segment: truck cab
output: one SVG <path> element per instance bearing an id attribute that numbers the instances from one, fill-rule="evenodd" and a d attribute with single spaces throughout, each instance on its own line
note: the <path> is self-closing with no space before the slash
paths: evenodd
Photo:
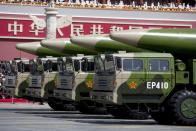
<path id="1" fill-rule="evenodd" d="M 94 87 L 91 96 L 94 100 L 99 100 L 105 103 L 112 104 L 140 103 L 161 103 L 169 93 L 174 87 L 174 81 L 175 83 L 174 74 L 175 76 L 174 69 L 174 64 L 172 64 L 174 60 L 171 54 L 163 54 L 155 53 L 157 54 L 143 53 L 123 53 L 121 54 L 106 54 L 103 59 L 99 56 L 95 57 L 96 67 L 96 73 L 94 79 Z"/>
<path id="2" fill-rule="evenodd" d="M 65 106 L 69 104 L 75 105 L 77 109 L 84 113 L 92 113 L 95 109 L 95 104 L 90 98 L 90 91 L 92 90 L 93 86 L 94 66 L 94 61 L 93 56 L 88 56 L 78 55 L 78 56 L 62 58 L 59 58 L 58 61 L 59 72 L 56 78 L 56 87 L 57 87 L 54 91 L 54 96 L 56 100 L 57 101 L 61 100 L 64 104 Z M 92 107 L 91 108 L 91 109 L 88 108 Z"/>
<path id="3" fill-rule="evenodd" d="M 91 93 L 91 98 L 97 102 L 103 103 L 107 106 L 108 112 L 117 118 L 145 119 L 149 116 L 148 108 L 145 108 L 146 104 L 154 103 L 158 104 L 162 102 L 174 87 L 174 81 L 175 83 L 174 74 L 174 60 L 172 54 L 150 53 L 132 53 L 120 52 L 115 54 L 104 54 L 95 56 L 95 74 L 94 78 L 93 89 Z"/>
<path id="4" fill-rule="evenodd" d="M 25 90 L 28 86 L 28 82 L 29 70 L 29 61 L 26 59 L 14 59 L 16 60 L 8 61 L 5 64 L 5 68 L 6 72 L 5 73 L 5 86 L 6 88 L 5 93 L 8 95 L 6 96 L 17 97 L 23 97 L 25 94 Z"/>
<path id="5" fill-rule="evenodd" d="M 53 91 L 55 87 L 54 79 L 55 79 L 57 72 L 57 58 L 52 58 L 48 57 L 50 58 L 39 58 L 33 59 L 29 61 L 30 67 L 30 74 L 28 78 L 28 87 L 26 90 L 26 97 L 28 100 L 39 101 L 41 102 L 47 100 L 52 94 L 53 96 Z"/>

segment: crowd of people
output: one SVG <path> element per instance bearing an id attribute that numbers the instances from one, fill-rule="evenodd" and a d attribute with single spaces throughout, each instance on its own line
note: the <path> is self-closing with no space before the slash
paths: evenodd
<path id="1" fill-rule="evenodd" d="M 54 4 L 58 9 L 58 7 L 63 8 L 63 7 L 82 8 L 91 8 L 110 9 L 115 9 L 134 10 L 143 10 L 162 11 L 189 11 L 196 12 L 196 0 L 54 0 Z M 43 6 L 47 6 L 50 1 L 52 0 L 0 0 L 1 4 L 15 4 L 26 5 Z"/>
<path id="2" fill-rule="evenodd" d="M 1 99 L 5 97 L 4 92 L 4 85 L 3 87 L 5 80 L 5 61 L 0 61 L 0 99 Z"/>

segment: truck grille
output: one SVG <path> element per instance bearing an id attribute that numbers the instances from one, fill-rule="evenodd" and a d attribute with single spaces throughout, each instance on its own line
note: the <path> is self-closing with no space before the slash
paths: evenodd
<path id="1" fill-rule="evenodd" d="M 57 88 L 64 89 L 72 89 L 73 83 L 73 76 L 60 76 L 58 79 L 58 81 Z"/>
<path id="2" fill-rule="evenodd" d="M 115 83 L 114 83 L 116 79 L 116 78 L 115 74 L 109 75 L 99 75 L 95 74 L 94 79 L 94 81 L 93 90 L 97 90 L 101 91 L 99 90 L 108 91 L 112 91 L 114 89 Z"/>
<path id="3" fill-rule="evenodd" d="M 112 83 L 113 85 L 112 80 L 99 79 L 98 81 L 98 85 L 96 86 L 101 87 L 99 88 L 105 90 L 109 90 L 113 89 L 113 87 Z"/>
<path id="4" fill-rule="evenodd" d="M 12 79 L 8 79 L 8 85 L 13 85 L 14 84 L 14 80 Z"/>
<path id="5" fill-rule="evenodd" d="M 100 87 L 104 86 L 104 87 L 108 86 L 108 81 L 107 80 L 99 79 L 98 82 L 98 86 L 102 86 Z"/>
<path id="6" fill-rule="evenodd" d="M 66 79 L 62 79 L 60 80 L 61 86 L 67 86 L 68 85 L 68 81 Z"/>
<path id="7" fill-rule="evenodd" d="M 5 79 L 6 77 L 5 86 L 15 86 L 16 82 L 16 76 L 6 76 Z"/>
<path id="8" fill-rule="evenodd" d="M 42 77 L 40 76 L 33 76 L 29 79 L 31 79 L 30 86 L 31 87 L 41 87 Z"/>
<path id="9" fill-rule="evenodd" d="M 34 78 L 32 80 L 32 85 L 37 85 L 38 84 L 38 80 Z"/>

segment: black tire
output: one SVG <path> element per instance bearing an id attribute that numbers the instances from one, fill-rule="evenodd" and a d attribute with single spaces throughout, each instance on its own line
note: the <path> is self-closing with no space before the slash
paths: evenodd
<path id="1" fill-rule="evenodd" d="M 181 125 L 196 125 L 196 93 L 192 91 L 184 90 L 182 90 L 177 92 L 171 97 L 170 102 L 170 106 L 172 114 L 176 123 L 176 124 Z"/>
<path id="2" fill-rule="evenodd" d="M 80 101 L 77 106 L 77 108 L 81 113 L 86 114 L 107 114 L 107 111 L 105 107 L 98 107 L 97 108 L 96 103 L 92 102 L 88 103 L 90 102 Z"/>
<path id="3" fill-rule="evenodd" d="M 53 110 L 58 111 L 64 111 L 63 104 L 57 103 L 55 102 L 57 101 L 52 100 L 48 100 L 48 104 Z"/>
<path id="4" fill-rule="evenodd" d="M 93 110 L 95 109 L 89 107 L 87 103 L 83 102 L 80 101 L 77 106 L 77 109 L 83 114 L 93 114 Z"/>
<path id="5" fill-rule="evenodd" d="M 48 104 L 53 110 L 58 111 L 76 111 L 75 105 L 66 103 L 62 102 L 64 101 L 58 100 L 48 100 Z"/>
<path id="6" fill-rule="evenodd" d="M 129 117 L 129 113 L 126 109 L 121 106 L 114 106 L 116 107 L 111 107 L 107 108 L 108 112 L 109 113 L 114 117 L 118 119 L 128 119 Z"/>

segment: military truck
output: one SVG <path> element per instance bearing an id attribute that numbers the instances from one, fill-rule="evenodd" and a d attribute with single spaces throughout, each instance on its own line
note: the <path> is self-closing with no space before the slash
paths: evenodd
<path id="1" fill-rule="evenodd" d="M 62 102 L 64 104 L 60 104 L 68 107 L 72 105 L 76 107 L 80 112 L 85 113 L 106 113 L 106 108 L 104 108 L 102 104 L 98 104 L 94 102 L 90 99 L 90 92 L 92 89 L 93 84 L 94 68 L 94 61 L 93 56 L 85 56 L 81 54 L 80 55 L 71 57 L 61 58 L 58 59 L 58 70 L 59 72 L 56 78 L 56 87 L 54 91 L 54 98 L 51 98 L 50 101 Z"/>
<path id="2" fill-rule="evenodd" d="M 11 61 L 6 61 L 4 65 L 5 71 L 5 92 L 6 96 L 13 97 L 17 97 L 21 98 L 22 97 L 25 95 L 25 90 L 28 86 L 27 80 L 29 75 L 29 61 L 26 59 L 17 59 L 17 58 Z"/>
<path id="3" fill-rule="evenodd" d="M 55 87 L 55 85 L 54 80 L 57 73 L 57 58 L 51 57 L 47 57 L 49 58 L 39 58 L 33 59 L 29 61 L 30 69 L 30 74 L 28 78 L 28 88 L 26 88 L 26 94 L 25 98 L 36 102 L 43 102 L 47 100 L 52 94 L 53 96 L 53 91 Z"/>
<path id="4" fill-rule="evenodd" d="M 95 71 L 96 73 L 94 77 L 93 89 L 91 93 L 91 98 L 96 101 L 102 103 L 106 104 L 109 113 L 116 117 L 120 117 L 136 113 L 150 113 L 153 119 L 162 124 L 168 124 L 191 125 L 196 125 L 196 90 L 195 86 L 196 82 L 196 59 L 186 60 L 182 61 L 174 58 L 171 54 L 167 53 L 124 53 L 122 52 L 114 54 L 107 54 L 99 55 L 95 57 Z"/>

